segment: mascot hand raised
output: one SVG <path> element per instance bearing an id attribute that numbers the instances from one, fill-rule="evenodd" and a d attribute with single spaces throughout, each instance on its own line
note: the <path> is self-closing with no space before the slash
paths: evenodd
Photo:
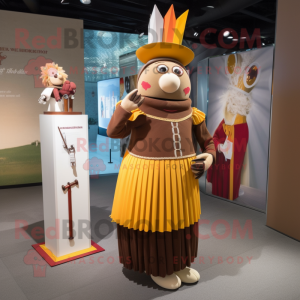
<path id="1" fill-rule="evenodd" d="M 135 89 L 129 93 L 122 101 L 121 104 L 122 108 L 126 110 L 128 112 L 130 112 L 136 109 L 143 103 L 144 99 L 141 94 L 139 94 L 137 89 Z"/>

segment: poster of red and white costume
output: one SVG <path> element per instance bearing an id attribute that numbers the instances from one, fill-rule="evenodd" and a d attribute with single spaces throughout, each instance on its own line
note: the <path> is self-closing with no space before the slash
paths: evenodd
<path id="1" fill-rule="evenodd" d="M 207 119 L 207 127 L 213 134 L 213 138 L 217 151 L 216 164 L 208 170 L 206 180 L 206 192 L 213 195 L 234 201 L 240 204 L 265 211 L 266 201 L 267 179 L 269 144 L 269 135 L 271 108 L 272 73 L 273 61 L 273 47 L 266 48 L 215 57 L 209 60 L 210 71 L 209 78 L 209 95 Z"/>

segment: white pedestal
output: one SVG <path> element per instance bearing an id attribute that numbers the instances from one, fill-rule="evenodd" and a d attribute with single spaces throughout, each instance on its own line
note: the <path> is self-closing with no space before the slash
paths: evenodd
<path id="1" fill-rule="evenodd" d="M 45 231 L 45 246 L 57 257 L 70 254 L 91 247 L 90 224 L 90 205 L 89 172 L 87 167 L 89 158 L 88 147 L 88 115 L 40 115 L 40 126 L 41 148 L 43 191 L 44 219 Z M 79 182 L 78 186 L 72 186 L 72 203 L 73 225 L 74 239 L 69 241 L 69 221 L 68 194 L 62 190 L 62 185 L 67 185 L 68 182 L 73 182 L 76 178 Z M 73 145 L 76 150 L 75 154 L 76 160 L 76 167 L 71 167 L 69 154 L 63 147 L 63 141 L 59 132 L 58 126 L 66 136 L 67 146 Z M 85 144 L 81 148 L 79 144 Z"/>

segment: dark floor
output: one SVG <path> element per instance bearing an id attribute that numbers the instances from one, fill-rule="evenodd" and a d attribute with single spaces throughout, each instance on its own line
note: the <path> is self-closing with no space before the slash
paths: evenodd
<path id="1" fill-rule="evenodd" d="M 149 276 L 131 271 L 124 270 L 118 262 L 118 253 L 115 226 L 109 219 L 116 179 L 115 175 L 91 180 L 91 215 L 93 240 L 103 247 L 106 251 L 71 263 L 53 267 L 46 266 L 44 270 L 38 269 L 24 263 L 24 258 L 34 243 L 44 241 L 36 236 L 35 240 L 29 236 L 16 235 L 15 227 L 17 222 L 29 223 L 26 232 L 31 233 L 32 228 L 43 225 L 42 187 L 34 187 L 0 190 L 0 299 L 62 299 L 157 299 L 199 299 L 203 300 L 228 299 L 232 300 L 253 299 L 263 300 L 267 299 L 278 300 L 300 299 L 300 243 L 265 226 L 265 214 L 205 195 L 201 193 L 202 221 L 206 220 L 200 227 L 200 233 L 207 239 L 200 239 L 198 255 L 193 267 L 201 273 L 200 283 L 193 285 L 183 285 L 179 290 L 174 292 L 161 289 L 153 283 Z M 242 229 L 247 224 L 249 229 L 242 238 L 243 232 L 239 233 L 239 223 Z M 220 223 L 215 230 L 213 225 L 214 222 Z"/>

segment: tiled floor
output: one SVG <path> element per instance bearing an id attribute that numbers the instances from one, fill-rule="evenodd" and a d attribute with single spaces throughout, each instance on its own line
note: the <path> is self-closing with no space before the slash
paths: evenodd
<path id="1" fill-rule="evenodd" d="M 264 212 L 266 211 L 266 201 L 267 195 L 266 197 L 266 192 L 258 189 L 249 187 L 247 186 L 242 186 L 241 184 L 240 188 L 240 192 L 242 192 L 242 195 L 241 195 L 235 199 L 235 203 L 241 204 L 241 205 L 254 208 L 255 209 Z M 212 195 L 212 184 L 207 181 L 206 182 L 206 192 L 208 195 Z"/>
<path id="2" fill-rule="evenodd" d="M 115 226 L 109 219 L 117 175 L 110 175 L 91 180 L 91 211 L 93 240 L 103 247 L 106 251 L 71 263 L 58 266 L 52 268 L 48 266 L 39 273 L 30 265 L 26 265 L 23 260 L 31 245 L 42 240 L 34 239 L 22 233 L 16 237 L 15 226 L 16 219 L 28 224 L 27 233 L 35 226 L 43 226 L 42 187 L 35 187 L 0 190 L 0 299 L 62 299 L 106 299 L 197 299 L 206 300 L 225 299 L 292 300 L 300 299 L 300 243 L 265 226 L 265 214 L 201 194 L 202 211 L 200 233 L 204 236 L 199 241 L 198 256 L 193 267 L 201 273 L 201 281 L 195 285 L 184 285 L 175 292 L 163 290 L 154 284 L 148 275 L 126 270 L 119 264 Z M 249 226 L 244 236 L 239 230 L 239 223 L 241 228 Z"/>

